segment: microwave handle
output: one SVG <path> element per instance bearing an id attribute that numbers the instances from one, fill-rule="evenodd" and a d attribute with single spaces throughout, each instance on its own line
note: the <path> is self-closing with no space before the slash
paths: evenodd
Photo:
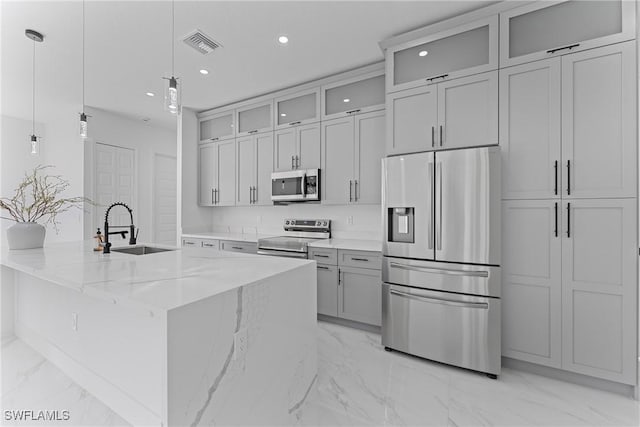
<path id="1" fill-rule="evenodd" d="M 307 197 L 306 196 L 306 173 L 304 173 L 301 178 L 301 193 L 303 198 Z"/>

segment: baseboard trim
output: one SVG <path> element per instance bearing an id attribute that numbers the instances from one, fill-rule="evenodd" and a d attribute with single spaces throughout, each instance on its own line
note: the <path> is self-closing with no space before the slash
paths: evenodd
<path id="1" fill-rule="evenodd" d="M 584 386 L 635 398 L 636 391 L 637 387 L 630 385 L 597 378 L 549 367 L 539 365 L 506 357 L 502 357 L 502 366 L 505 367 L 551 378 L 567 382 Z"/>
<path id="2" fill-rule="evenodd" d="M 25 326 L 17 320 L 14 325 L 15 335 L 38 352 L 49 361 L 72 379 L 77 384 L 88 391 L 94 396 L 103 402 L 115 412 L 133 425 L 152 425 L 159 426 L 163 425 L 161 418 L 152 411 L 102 377 L 81 364 L 36 332 Z"/>
<path id="3" fill-rule="evenodd" d="M 381 334 L 381 327 L 377 326 L 349 320 L 320 314 L 318 314 L 316 319 L 323 321 L 357 329 L 363 330 L 363 331 Z"/>

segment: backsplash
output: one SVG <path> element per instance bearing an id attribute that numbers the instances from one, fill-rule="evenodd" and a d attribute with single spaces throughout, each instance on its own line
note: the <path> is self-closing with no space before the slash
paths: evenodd
<path id="1" fill-rule="evenodd" d="M 380 240 L 382 235 L 380 205 L 342 205 L 336 206 L 306 203 L 283 206 L 222 207 L 211 208 L 212 216 L 211 230 L 187 230 L 183 226 L 183 232 L 211 231 L 216 232 L 226 232 L 252 234 L 280 234 L 283 230 L 283 221 L 286 218 L 332 219 L 332 236 L 337 238 L 356 239 L 369 239 Z"/>

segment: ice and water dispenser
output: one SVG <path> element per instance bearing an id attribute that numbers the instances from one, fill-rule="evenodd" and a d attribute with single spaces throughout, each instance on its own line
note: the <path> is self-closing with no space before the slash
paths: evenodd
<path id="1" fill-rule="evenodd" d="M 388 208 L 388 223 L 389 229 L 387 235 L 388 242 L 414 243 L 414 207 L 395 207 L 393 208 Z"/>

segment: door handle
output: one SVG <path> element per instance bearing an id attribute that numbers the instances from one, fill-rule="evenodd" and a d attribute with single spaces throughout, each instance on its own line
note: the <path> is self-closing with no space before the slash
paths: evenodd
<path id="1" fill-rule="evenodd" d="M 315 254 L 313 255 L 314 257 L 329 258 L 329 256 L 327 255 L 319 254 Z"/>
<path id="2" fill-rule="evenodd" d="M 440 161 L 436 166 L 437 173 L 438 177 L 437 176 L 438 184 L 438 203 L 439 205 L 437 209 L 438 211 L 438 228 L 436 231 L 436 250 L 442 250 L 442 223 L 443 219 L 442 214 L 442 164 Z M 433 221 L 436 221 L 435 217 Z"/>
<path id="3" fill-rule="evenodd" d="M 391 262 L 389 267 L 400 269 L 420 272 L 440 274 L 454 276 L 461 276 L 480 277 L 489 278 L 489 272 L 480 270 L 477 271 L 473 270 L 460 270 L 441 268 L 422 267 L 418 266 L 411 265 L 401 264 L 395 262 Z"/>
<path id="4" fill-rule="evenodd" d="M 302 175 L 301 180 L 301 193 L 303 198 L 306 197 L 306 173 Z"/>
<path id="5" fill-rule="evenodd" d="M 554 231 L 555 237 L 558 237 L 558 204 L 559 203 L 555 202 L 554 210 L 555 220 L 555 226 Z"/>
<path id="6" fill-rule="evenodd" d="M 296 160 L 296 168 L 297 170 L 300 166 L 300 160 L 298 155 L 295 156 Z"/>
<path id="7" fill-rule="evenodd" d="M 244 248 L 242 247 L 232 246 L 232 249 L 239 250 L 244 250 Z"/>
<path id="8" fill-rule="evenodd" d="M 359 198 L 358 193 L 358 180 L 355 180 L 354 183 L 354 201 L 358 201 Z"/>
<path id="9" fill-rule="evenodd" d="M 403 292 L 401 292 L 393 289 L 389 291 L 391 294 L 407 298 L 425 302 L 438 304 L 452 306 L 469 308 L 482 309 L 488 309 L 488 303 L 468 302 L 464 302 L 452 300 L 444 298 L 440 298 L 421 296 Z"/>
<path id="10" fill-rule="evenodd" d="M 547 53 L 552 54 L 558 51 L 560 51 L 566 49 L 571 50 L 572 48 L 580 46 L 580 45 L 581 44 L 578 43 L 574 44 L 562 47 L 547 50 Z"/>
<path id="11" fill-rule="evenodd" d="M 567 194 L 570 195 L 571 193 L 571 164 L 569 159 L 567 162 Z"/>
<path id="12" fill-rule="evenodd" d="M 251 205 L 253 203 L 252 194 L 252 188 L 250 185 L 249 190 L 249 201 Z"/>
<path id="13" fill-rule="evenodd" d="M 439 141 L 440 143 L 440 147 L 444 146 L 443 145 L 443 127 L 441 124 L 439 128 L 440 132 L 440 139 L 439 137 L 440 141 Z"/>
<path id="14" fill-rule="evenodd" d="M 254 130 L 248 131 L 248 134 L 254 134 L 258 132 L 257 128 L 256 130 Z"/>
<path id="15" fill-rule="evenodd" d="M 432 143 L 432 147 L 435 147 L 435 126 L 432 126 L 431 129 Z"/>
<path id="16" fill-rule="evenodd" d="M 558 162 L 557 159 L 554 163 L 554 181 L 555 179 L 554 188 L 554 195 L 557 195 L 558 193 Z"/>
<path id="17" fill-rule="evenodd" d="M 571 220 L 570 207 L 571 203 L 567 203 L 567 238 L 570 238 L 571 236 Z"/>
<path id="18" fill-rule="evenodd" d="M 433 234 L 435 226 L 435 209 L 434 204 L 435 196 L 436 195 L 432 194 L 430 198 L 430 219 L 428 229 L 428 249 L 433 249 L 433 242 L 434 244 Z M 434 188 L 434 166 L 433 162 L 428 162 L 428 171 L 429 179 L 428 184 L 433 192 Z"/>
<path id="19" fill-rule="evenodd" d="M 359 258 L 351 257 L 351 260 L 354 261 L 370 262 L 370 260 L 365 258 Z"/>
<path id="20" fill-rule="evenodd" d="M 352 192 L 352 185 L 353 181 L 351 180 L 349 180 L 349 202 L 351 202 L 353 201 Z"/>
<path id="21" fill-rule="evenodd" d="M 257 187 L 255 186 L 253 186 L 253 200 L 254 204 L 257 203 Z"/>
<path id="22" fill-rule="evenodd" d="M 329 270 L 329 267 L 325 266 L 317 265 L 317 269 Z"/>
<path id="23" fill-rule="evenodd" d="M 214 204 L 215 204 L 214 195 L 214 190 L 212 187 L 211 192 L 211 203 Z"/>
<path id="24" fill-rule="evenodd" d="M 295 169 L 294 161 L 294 157 L 292 154 L 291 159 L 291 168 L 292 170 Z"/>
<path id="25" fill-rule="evenodd" d="M 301 123 L 301 121 L 296 121 L 294 122 L 290 122 L 289 125 L 292 126 L 297 125 Z"/>

